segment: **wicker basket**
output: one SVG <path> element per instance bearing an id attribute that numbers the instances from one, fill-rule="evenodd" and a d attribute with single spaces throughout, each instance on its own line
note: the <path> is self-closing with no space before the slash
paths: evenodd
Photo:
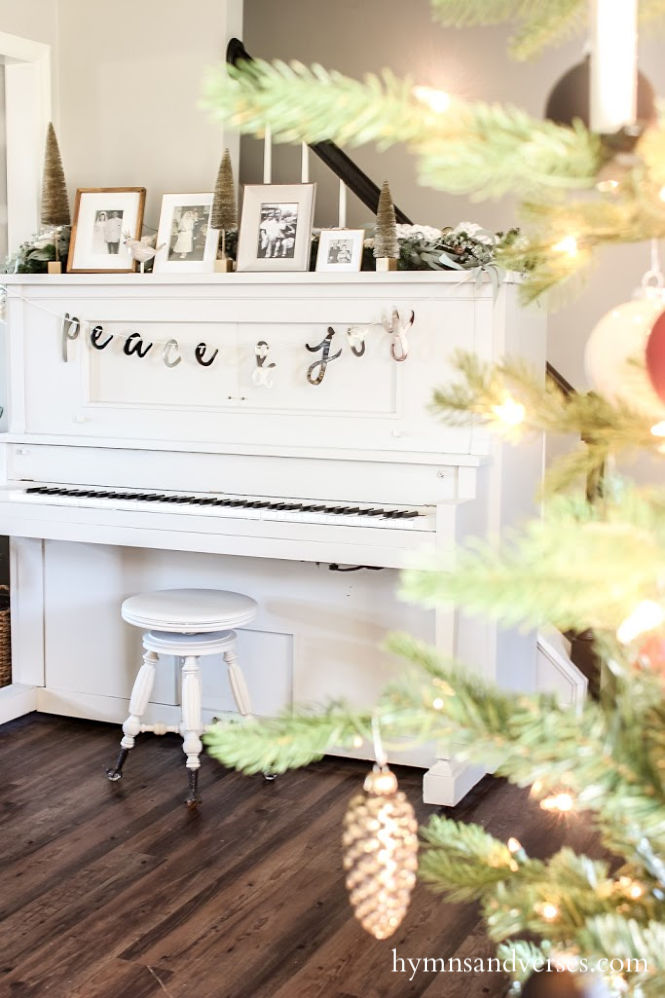
<path id="1" fill-rule="evenodd" d="M 5 585 L 0 585 L 0 687 L 8 686 L 11 682 L 11 638 L 10 615 L 9 587 Z"/>

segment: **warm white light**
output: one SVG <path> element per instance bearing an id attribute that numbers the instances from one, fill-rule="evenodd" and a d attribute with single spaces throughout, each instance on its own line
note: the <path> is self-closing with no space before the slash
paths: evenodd
<path id="1" fill-rule="evenodd" d="M 440 697 L 438 697 L 433 700 L 432 705 L 434 709 L 439 710 L 443 709 L 444 705 L 444 700 Z"/>
<path id="2" fill-rule="evenodd" d="M 540 906 L 540 913 L 545 920 L 550 922 L 556 920 L 559 915 L 559 909 L 554 903 L 546 902 Z"/>
<path id="3" fill-rule="evenodd" d="M 572 810 L 574 805 L 574 799 L 571 794 L 563 792 L 543 799 L 540 803 L 541 809 L 548 811 L 557 811 L 561 813 L 566 813 Z"/>
<path id="4" fill-rule="evenodd" d="M 665 437 L 665 419 L 653 425 L 650 430 L 651 434 L 657 437 Z"/>
<path id="5" fill-rule="evenodd" d="M 352 745 L 354 748 L 358 748 L 362 747 L 363 743 L 363 739 L 360 735 L 355 735 L 352 741 Z"/>
<path id="6" fill-rule="evenodd" d="M 617 630 L 617 638 L 623 644 L 628 644 L 642 633 L 658 627 L 665 622 L 665 611 L 661 605 L 651 600 L 644 600 L 635 609 L 621 624 Z"/>
<path id="7" fill-rule="evenodd" d="M 664 186 L 660 189 L 659 194 L 659 198 L 663 201 L 665 201 L 665 186 Z"/>
<path id="8" fill-rule="evenodd" d="M 499 421 L 508 426 L 516 426 L 522 423 L 525 417 L 526 411 L 524 406 L 508 395 L 502 403 L 492 406 L 492 411 Z"/>
<path id="9" fill-rule="evenodd" d="M 451 98 L 449 94 L 443 91 L 433 88 L 419 85 L 414 87 L 412 91 L 414 97 L 427 105 L 430 109 L 436 113 L 444 113 L 450 106 L 451 102 Z"/>
<path id="10" fill-rule="evenodd" d="M 623 876 L 619 878 L 618 884 L 620 889 L 629 897 L 634 900 L 637 900 L 643 896 L 645 892 L 645 889 L 643 885 L 627 876 Z"/>
<path id="11" fill-rule="evenodd" d="M 619 182 L 615 179 L 607 179 L 599 181 L 596 185 L 596 188 L 599 192 L 604 193 L 609 193 L 614 191 L 619 187 Z"/>
<path id="12" fill-rule="evenodd" d="M 522 846 L 520 842 L 514 837 L 510 837 L 507 843 L 507 846 L 511 854 L 515 855 L 522 850 Z"/>
<path id="13" fill-rule="evenodd" d="M 635 122 L 636 112 L 637 56 L 637 0 L 592 0 L 591 15 L 591 127 L 593 131 L 609 134 Z"/>
<path id="14" fill-rule="evenodd" d="M 558 242 L 552 246 L 552 250 L 573 257 L 578 254 L 578 243 L 576 237 L 572 235 L 563 238 Z"/>

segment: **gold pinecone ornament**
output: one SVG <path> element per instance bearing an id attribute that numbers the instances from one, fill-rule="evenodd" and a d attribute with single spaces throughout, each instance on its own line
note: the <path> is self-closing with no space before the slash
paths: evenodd
<path id="1" fill-rule="evenodd" d="M 416 818 L 412 807 L 403 792 L 399 791 L 396 777 L 387 766 L 375 767 L 365 780 L 363 791 L 350 800 L 343 822 L 344 868 L 347 872 L 346 883 L 354 913 L 366 931 L 378 939 L 386 939 L 396 931 L 406 914 L 416 877 L 418 844 Z"/>

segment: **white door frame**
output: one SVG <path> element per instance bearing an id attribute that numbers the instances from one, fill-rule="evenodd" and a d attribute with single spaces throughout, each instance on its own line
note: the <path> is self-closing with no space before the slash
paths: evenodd
<path id="1" fill-rule="evenodd" d="M 5 65 L 7 174 L 8 243 L 10 253 L 39 228 L 41 174 L 46 132 L 51 116 L 52 101 L 51 82 L 51 46 L 0 31 L 0 59 Z"/>

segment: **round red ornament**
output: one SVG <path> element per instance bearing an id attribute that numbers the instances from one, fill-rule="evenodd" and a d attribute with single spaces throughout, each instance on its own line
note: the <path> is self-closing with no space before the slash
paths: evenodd
<path id="1" fill-rule="evenodd" d="M 646 344 L 646 366 L 650 381 L 656 393 L 662 401 L 665 401 L 665 312 L 661 312 L 653 325 Z"/>

